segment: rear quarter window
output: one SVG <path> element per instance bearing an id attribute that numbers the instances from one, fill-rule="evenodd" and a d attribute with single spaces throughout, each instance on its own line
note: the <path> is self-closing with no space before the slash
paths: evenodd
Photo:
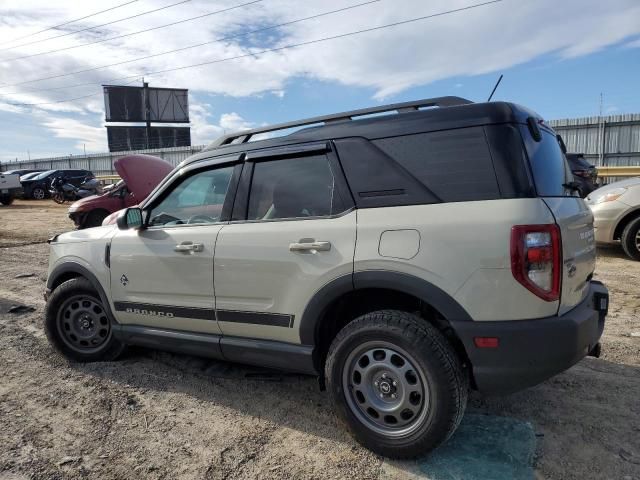
<path id="1" fill-rule="evenodd" d="M 482 127 L 471 127 L 452 130 L 409 135 L 376 140 L 372 142 L 432 192 L 440 201 L 449 202 L 496 199 L 501 197 L 489 147 Z"/>
<path id="2" fill-rule="evenodd" d="M 541 141 L 537 142 L 533 139 L 527 126 L 523 125 L 520 127 L 535 185 L 537 195 L 542 197 L 565 196 L 570 196 L 571 192 L 562 185 L 572 181 L 571 172 L 556 137 L 552 134 L 541 128 L 542 137 Z"/>

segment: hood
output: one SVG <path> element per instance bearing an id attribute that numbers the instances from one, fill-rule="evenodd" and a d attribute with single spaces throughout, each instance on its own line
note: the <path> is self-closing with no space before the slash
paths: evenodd
<path id="1" fill-rule="evenodd" d="M 147 197 L 160 182 L 165 177 L 173 170 L 173 166 L 168 162 L 158 157 L 149 155 L 135 154 L 122 157 L 115 160 L 114 166 L 119 176 L 122 178 L 136 198 L 141 200 Z"/>
<path id="2" fill-rule="evenodd" d="M 101 226 L 103 227 L 98 227 L 79 230 L 75 230 L 60 234 L 55 236 L 51 242 L 52 243 L 67 243 L 86 242 L 91 241 L 105 237 L 114 233 L 116 229 L 112 226 Z"/>
<path id="3" fill-rule="evenodd" d="M 640 177 L 633 177 L 624 180 L 608 184 L 598 188 L 592 192 L 584 199 L 588 202 L 607 193 L 612 190 L 619 188 L 629 188 L 637 186 L 640 186 Z"/>

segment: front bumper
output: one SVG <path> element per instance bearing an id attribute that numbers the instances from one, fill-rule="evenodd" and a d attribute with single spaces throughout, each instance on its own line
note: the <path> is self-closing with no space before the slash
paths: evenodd
<path id="1" fill-rule="evenodd" d="M 614 243 L 614 234 L 617 224 L 624 214 L 630 207 L 618 201 L 604 202 L 597 204 L 588 204 L 594 216 L 594 229 L 596 242 L 602 244 L 609 244 Z"/>
<path id="2" fill-rule="evenodd" d="M 598 343 L 603 331 L 608 305 L 608 290 L 601 282 L 591 281 L 589 293 L 583 302 L 564 315 L 531 320 L 495 321 L 482 322 L 470 321 L 454 322 L 453 327 L 463 343 L 472 366 L 473 377 L 478 390 L 486 394 L 511 393 L 537 384 L 569 368 L 586 356 Z M 500 345 L 496 348 L 477 348 L 474 342 L 474 337 L 497 337 Z"/>

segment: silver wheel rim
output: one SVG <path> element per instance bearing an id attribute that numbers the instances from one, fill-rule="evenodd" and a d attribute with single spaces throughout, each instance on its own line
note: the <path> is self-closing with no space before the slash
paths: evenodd
<path id="1" fill-rule="evenodd" d="M 353 350 L 346 360 L 343 370 L 343 387 L 348 406 L 357 419 L 375 432 L 388 437 L 402 437 L 412 433 L 421 426 L 429 410 L 429 390 L 427 381 L 423 373 L 416 367 L 417 363 L 410 354 L 401 348 L 388 342 L 377 341 L 364 343 Z"/>
<path id="2" fill-rule="evenodd" d="M 36 188 L 33 192 L 33 194 L 34 198 L 39 200 L 44 199 L 45 195 L 44 190 L 40 189 L 41 188 Z"/>
<path id="3" fill-rule="evenodd" d="M 635 245 L 637 250 L 640 251 L 640 229 L 636 234 L 635 241 Z"/>
<path id="4" fill-rule="evenodd" d="M 77 352 L 88 354 L 98 352 L 111 337 L 111 325 L 104 309 L 99 301 L 88 295 L 76 295 L 67 299 L 58 311 L 57 324 L 60 335 L 65 344 Z"/>

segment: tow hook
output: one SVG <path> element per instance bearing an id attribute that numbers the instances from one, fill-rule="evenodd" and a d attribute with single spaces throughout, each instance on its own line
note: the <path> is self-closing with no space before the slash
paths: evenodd
<path id="1" fill-rule="evenodd" d="M 598 358 L 601 356 L 602 347 L 600 342 L 599 342 L 589 351 L 588 356 Z"/>

